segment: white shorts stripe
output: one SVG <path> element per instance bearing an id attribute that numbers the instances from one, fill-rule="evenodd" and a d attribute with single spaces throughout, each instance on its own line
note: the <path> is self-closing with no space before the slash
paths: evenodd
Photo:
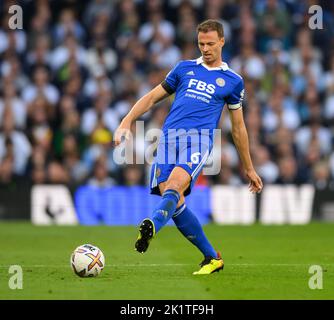
<path id="1" fill-rule="evenodd" d="M 156 172 L 156 168 L 157 164 L 155 164 L 154 167 L 154 175 L 152 181 L 151 188 L 153 188 L 157 186 Z"/>
<path id="2" fill-rule="evenodd" d="M 198 166 L 197 167 L 194 171 L 191 176 L 192 178 L 195 177 L 199 170 L 201 170 L 202 167 L 205 163 L 209 155 L 209 151 L 207 150 Z"/>

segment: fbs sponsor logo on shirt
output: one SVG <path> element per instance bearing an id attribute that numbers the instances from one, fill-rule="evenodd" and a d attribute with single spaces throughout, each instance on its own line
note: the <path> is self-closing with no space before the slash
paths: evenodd
<path id="1" fill-rule="evenodd" d="M 195 79 L 191 78 L 193 79 L 190 79 L 188 84 L 188 88 L 195 88 L 198 91 L 202 93 L 203 92 L 205 92 L 211 95 L 215 93 L 215 90 L 216 88 L 214 84 L 209 84 L 203 81 Z M 187 90 L 190 91 L 189 89 Z"/>

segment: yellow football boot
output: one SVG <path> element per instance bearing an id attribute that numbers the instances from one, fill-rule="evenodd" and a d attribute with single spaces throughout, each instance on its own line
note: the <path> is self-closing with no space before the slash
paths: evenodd
<path id="1" fill-rule="evenodd" d="M 217 258 L 214 258 L 210 256 L 206 257 L 205 258 L 200 265 L 201 267 L 199 271 L 193 272 L 193 275 L 206 275 L 223 270 L 224 266 L 224 262 L 219 252 L 217 252 L 218 256 Z"/>

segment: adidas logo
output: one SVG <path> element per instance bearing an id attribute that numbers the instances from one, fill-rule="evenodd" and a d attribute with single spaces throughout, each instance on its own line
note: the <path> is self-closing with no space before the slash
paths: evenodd
<path id="1" fill-rule="evenodd" d="M 162 214 L 166 219 L 168 216 L 168 211 L 162 210 L 158 210 L 155 212 Z"/>
<path id="2" fill-rule="evenodd" d="M 192 71 L 190 71 L 185 74 L 187 75 L 194 75 L 194 72 Z"/>

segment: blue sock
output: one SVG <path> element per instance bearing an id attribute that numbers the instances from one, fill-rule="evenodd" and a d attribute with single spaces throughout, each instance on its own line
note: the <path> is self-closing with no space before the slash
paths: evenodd
<path id="1" fill-rule="evenodd" d="M 158 206 L 154 211 L 152 220 L 154 224 L 156 233 L 167 223 L 174 213 L 178 202 L 180 198 L 180 196 L 178 192 L 174 190 L 170 189 L 168 189 L 163 193 L 161 202 L 160 202 Z"/>
<path id="2" fill-rule="evenodd" d="M 189 208 L 188 209 L 184 203 L 176 210 L 173 216 L 173 220 L 175 224 L 182 234 L 202 252 L 204 256 L 211 256 L 217 259 L 217 253 L 210 243 L 205 235 L 201 225 L 196 216 L 192 212 Z"/>

